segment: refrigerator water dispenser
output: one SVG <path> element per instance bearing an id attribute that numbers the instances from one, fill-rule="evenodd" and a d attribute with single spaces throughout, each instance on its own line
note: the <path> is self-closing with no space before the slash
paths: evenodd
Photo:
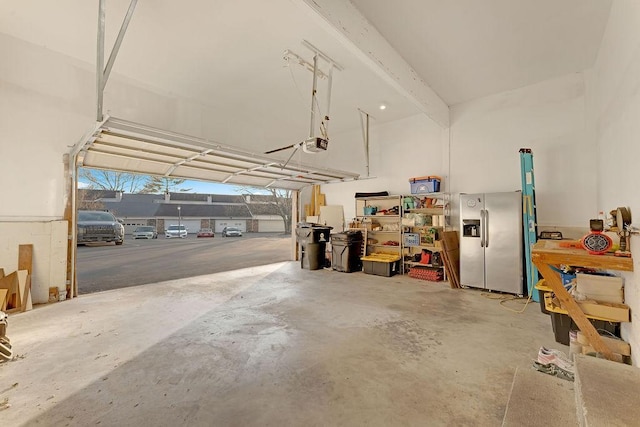
<path id="1" fill-rule="evenodd" d="M 480 220 L 470 219 L 462 219 L 463 227 L 463 237 L 475 237 L 480 238 Z"/>

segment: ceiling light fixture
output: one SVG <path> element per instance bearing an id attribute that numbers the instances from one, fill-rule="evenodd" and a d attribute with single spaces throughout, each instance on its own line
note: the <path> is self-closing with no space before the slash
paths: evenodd
<path id="1" fill-rule="evenodd" d="M 387 105 L 383 103 L 384 104 L 380 104 L 379 109 L 382 110 L 386 110 L 387 106 Z"/>

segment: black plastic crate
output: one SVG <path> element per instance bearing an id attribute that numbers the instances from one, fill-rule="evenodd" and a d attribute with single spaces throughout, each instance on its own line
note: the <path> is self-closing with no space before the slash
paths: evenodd
<path id="1" fill-rule="evenodd" d="M 566 314 L 550 312 L 551 317 L 552 327 L 555 337 L 556 342 L 566 345 L 569 345 L 569 332 L 572 330 L 577 330 L 579 329 L 572 319 Z M 611 322 L 593 319 L 588 319 L 597 330 L 604 330 L 613 334 L 618 337 L 620 337 L 620 322 Z"/>

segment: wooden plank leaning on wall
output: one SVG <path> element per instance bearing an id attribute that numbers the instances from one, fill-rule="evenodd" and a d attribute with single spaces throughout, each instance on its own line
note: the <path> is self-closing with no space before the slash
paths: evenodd
<path id="1" fill-rule="evenodd" d="M 73 208 L 73 200 L 77 195 L 77 187 L 73 177 L 70 162 L 70 155 L 66 153 L 63 157 L 65 182 L 65 206 L 63 218 L 67 221 L 68 225 L 67 244 L 67 260 L 66 283 L 67 298 L 73 298 L 77 295 L 76 258 L 76 252 L 74 246 L 74 239 L 72 238 L 75 232 L 73 219 L 74 215 Z M 77 169 L 76 165 L 73 165 L 73 168 Z"/>
<path id="2" fill-rule="evenodd" d="M 25 291 L 22 297 L 21 311 L 26 311 L 27 309 L 31 309 L 31 287 L 33 264 L 33 244 L 19 244 L 18 263 L 18 270 L 25 270 L 28 272 L 25 285 Z"/>

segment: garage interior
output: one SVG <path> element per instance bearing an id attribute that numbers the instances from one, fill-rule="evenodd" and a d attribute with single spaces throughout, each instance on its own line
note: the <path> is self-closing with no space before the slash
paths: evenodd
<path id="1" fill-rule="evenodd" d="M 571 384 L 530 370 L 540 346 L 567 349 L 555 342 L 548 318 L 534 302 L 518 315 L 484 293 L 406 277 L 302 269 L 296 261 L 75 297 L 73 226 L 76 167 L 83 166 L 295 190 L 294 218 L 304 219 L 302 207 L 311 200 L 311 185 L 320 185 L 328 204 L 342 207 L 347 221 L 357 215 L 354 194 L 365 192 L 409 193 L 409 177 L 442 176 L 442 191 L 450 196 L 450 225 L 460 232 L 460 193 L 507 192 L 521 189 L 519 149 L 530 148 L 534 154 L 537 227 L 579 237 L 589 233 L 590 221 L 624 205 L 632 214 L 640 203 L 635 186 L 639 145 L 640 5 L 628 0 L 450 1 L 317 0 L 145 2 L 122 0 L 99 1 L 23 2 L 12 0 L 0 4 L 0 130 L 4 204 L 0 210 L 0 266 L 7 273 L 17 270 L 19 245 L 33 244 L 31 295 L 35 310 L 10 315 L 8 331 L 17 357 L 0 365 L 0 418 L 14 425 L 156 424 L 215 425 L 499 425 L 539 425 L 549 416 L 553 424 L 633 424 L 640 381 L 635 367 L 582 357 L 575 362 L 582 380 Z M 626 271 L 615 273 L 624 279 L 624 302 L 630 309 L 630 321 L 621 323 L 621 337 L 631 345 L 631 364 L 637 366 L 639 297 L 633 256 Z M 310 154 L 295 145 L 320 135 L 329 141 L 327 150 Z M 49 287 L 71 289 L 70 300 L 48 305 Z M 630 253 L 634 255 L 638 239 L 630 220 Z"/>

